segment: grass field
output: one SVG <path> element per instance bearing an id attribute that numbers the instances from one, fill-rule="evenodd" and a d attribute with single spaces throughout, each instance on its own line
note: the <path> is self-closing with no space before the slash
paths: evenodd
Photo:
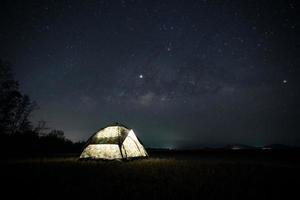
<path id="1" fill-rule="evenodd" d="M 77 161 L 75 157 L 36 159 L 18 159 L 1 161 L 1 167 L 0 176 L 2 184 L 1 189 L 2 195 L 8 195 L 12 197 L 16 195 L 36 197 L 36 198 L 55 197 L 92 197 L 98 199 L 106 197 L 111 197 L 122 199 L 138 198 L 143 199 L 265 199 L 289 199 L 292 195 L 296 194 L 299 187 L 299 168 L 298 158 L 292 159 L 285 159 L 285 155 L 278 159 L 274 158 L 270 159 L 257 158 L 244 156 L 242 154 L 237 157 L 231 156 L 215 156 L 209 155 L 199 157 L 203 159 L 185 159 L 182 155 L 179 160 L 174 156 L 154 156 L 145 160 L 137 160 L 128 162 L 112 161 L 114 162 Z"/>

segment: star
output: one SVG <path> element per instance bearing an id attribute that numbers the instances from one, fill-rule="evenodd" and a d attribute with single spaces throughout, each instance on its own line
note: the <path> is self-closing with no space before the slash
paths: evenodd
<path id="1" fill-rule="evenodd" d="M 145 78 L 144 77 L 143 74 L 140 74 L 139 77 L 141 79 Z"/>
<path id="2" fill-rule="evenodd" d="M 287 80 L 285 78 L 282 82 L 285 84 L 287 84 Z"/>

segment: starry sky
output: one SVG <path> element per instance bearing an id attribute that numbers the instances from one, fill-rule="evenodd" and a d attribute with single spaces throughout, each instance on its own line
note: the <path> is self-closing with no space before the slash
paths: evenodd
<path id="1" fill-rule="evenodd" d="M 195 148 L 239 143 L 258 146 L 274 143 L 293 145 L 300 145 L 299 107 L 299 43 L 299 8 L 295 0 L 270 1 L 262 0 L 253 1 L 217 0 L 186 0 L 154 1 L 134 0 L 94 1 L 65 0 L 29 1 L 2 0 L 0 4 L 0 58 L 11 62 L 16 78 L 20 83 L 21 90 L 38 103 L 39 108 L 32 116 L 32 121 L 46 120 L 48 127 L 64 130 L 66 136 L 74 141 L 85 140 L 98 129 L 112 122 L 120 122 L 134 129 L 136 133 L 147 147 L 178 148 Z"/>

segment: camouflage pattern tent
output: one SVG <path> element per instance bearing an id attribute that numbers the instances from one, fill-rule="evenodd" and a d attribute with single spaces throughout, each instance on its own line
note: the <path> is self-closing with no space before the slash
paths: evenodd
<path id="1" fill-rule="evenodd" d="M 116 123 L 117 124 L 110 125 L 97 131 L 88 141 L 83 151 L 80 156 L 80 159 L 103 159 L 107 160 L 122 159 L 129 159 L 134 158 L 149 157 L 145 149 L 140 141 L 137 137 L 132 129 L 130 129 L 123 125 Z"/>

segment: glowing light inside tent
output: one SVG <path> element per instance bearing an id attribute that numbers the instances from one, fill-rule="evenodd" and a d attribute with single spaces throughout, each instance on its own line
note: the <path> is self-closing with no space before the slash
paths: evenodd
<path id="1" fill-rule="evenodd" d="M 81 158 L 105 159 L 111 160 L 115 159 L 119 159 L 126 158 L 124 159 L 135 157 L 144 157 L 148 156 L 148 155 L 142 144 L 141 144 L 136 136 L 133 131 L 126 128 L 122 126 L 111 126 L 101 130 L 94 135 L 89 141 L 88 145 L 83 151 L 80 157 Z"/>
<path id="2" fill-rule="evenodd" d="M 118 137 L 119 131 L 117 126 L 113 126 L 115 127 L 108 127 L 98 132 L 95 136 L 95 137 L 99 139 L 101 138 L 105 138 Z"/>
<path id="3" fill-rule="evenodd" d="M 80 157 L 81 158 L 90 158 L 88 157 L 97 158 L 103 158 L 111 160 L 114 159 L 121 159 L 122 157 L 120 153 L 119 146 L 114 144 L 92 144 L 85 148 Z"/>
<path id="4" fill-rule="evenodd" d="M 123 143 L 122 148 L 123 154 L 125 154 L 129 157 L 134 157 L 147 156 L 145 149 L 143 147 L 138 140 L 133 131 L 134 130 L 130 130 L 127 137 L 126 138 Z"/>

